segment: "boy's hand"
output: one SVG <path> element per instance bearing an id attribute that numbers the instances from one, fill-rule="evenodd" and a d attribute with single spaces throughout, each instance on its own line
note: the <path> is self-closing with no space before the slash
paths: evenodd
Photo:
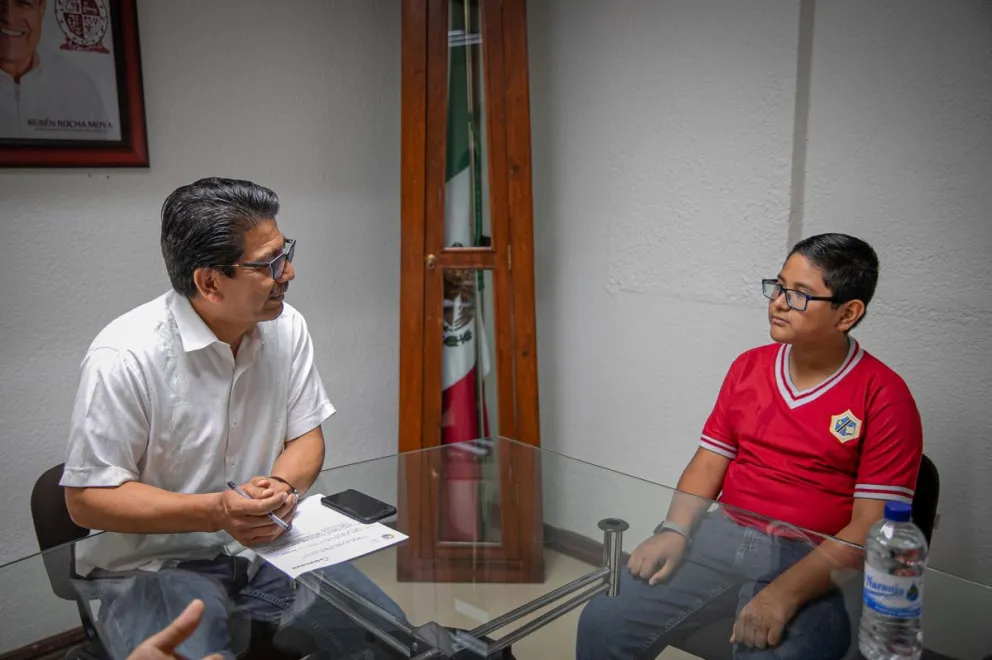
<path id="1" fill-rule="evenodd" d="M 681 535 L 673 531 L 667 530 L 655 535 L 642 542 L 632 553 L 628 562 L 628 567 L 632 575 L 646 581 L 652 586 L 668 579 L 681 563 L 689 542 Z"/>

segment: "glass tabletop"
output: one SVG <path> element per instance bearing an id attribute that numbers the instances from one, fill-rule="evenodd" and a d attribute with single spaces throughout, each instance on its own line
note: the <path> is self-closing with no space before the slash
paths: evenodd
<path id="1" fill-rule="evenodd" d="M 368 589 L 337 571 L 314 570 L 297 578 L 309 597 L 304 602 L 329 604 L 367 631 L 382 657 L 495 657 L 510 645 L 515 658 L 572 658 L 605 653 L 603 645 L 632 643 L 626 637 L 653 639 L 703 659 L 732 658 L 731 636 L 739 608 L 789 568 L 802 561 L 829 566 L 823 606 L 810 617 L 813 628 L 833 628 L 829 639 L 841 657 L 857 658 L 857 633 L 861 612 L 861 548 L 784 523 L 680 493 L 671 488 L 505 439 L 496 438 L 396 455 L 324 470 L 305 496 L 334 494 L 352 488 L 396 507 L 397 514 L 381 521 L 409 537 L 400 543 L 344 564 L 375 586 Z M 74 574 L 80 559 L 103 555 L 118 542 L 127 543 L 126 535 L 104 533 L 0 566 L 0 653 L 78 627 L 83 613 L 102 627 L 100 610 L 108 601 L 86 591 L 94 581 Z M 992 650 L 992 636 L 984 623 L 992 595 L 990 587 L 928 568 L 924 576 L 923 637 L 930 658 L 981 658 Z M 677 569 L 653 586 L 645 582 L 657 573 L 648 544 L 676 497 L 696 505 L 703 515 Z M 638 616 L 642 621 L 679 620 L 668 633 L 635 631 Z M 23 603 L 42 603 L 44 617 L 25 607 Z M 666 650 L 662 658 L 685 657 Z"/>

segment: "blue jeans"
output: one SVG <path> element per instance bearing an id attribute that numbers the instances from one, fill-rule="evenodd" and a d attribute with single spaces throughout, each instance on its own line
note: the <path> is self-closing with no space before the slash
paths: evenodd
<path id="1" fill-rule="evenodd" d="M 307 634 L 322 651 L 321 658 L 372 658 L 366 632 L 307 586 L 298 583 L 264 561 L 256 574 L 249 579 L 246 559 L 223 556 L 210 560 L 190 561 L 154 573 L 138 571 L 119 573 L 98 571 L 88 580 L 78 581 L 77 586 L 84 600 L 98 600 L 101 604 L 98 627 L 101 639 L 112 658 L 123 660 L 144 640 L 164 628 L 197 597 L 205 603 L 205 612 L 199 628 L 176 650 L 185 657 L 198 660 L 212 653 L 220 653 L 226 659 L 245 649 L 233 649 L 229 625 L 233 618 L 276 623 L 282 628 L 291 627 Z M 365 575 L 348 563 L 319 569 L 332 581 L 360 594 L 400 619 L 405 620 L 404 612 Z"/>
<path id="2" fill-rule="evenodd" d="M 735 615 L 765 586 L 811 551 L 811 543 L 767 534 L 756 528 L 739 524 L 719 510 L 704 517 L 678 570 L 664 583 L 653 586 L 633 577 L 624 566 L 619 594 L 615 597 L 600 595 L 590 601 L 580 616 L 576 644 L 577 660 L 652 660 L 668 645 L 676 646 L 703 626 Z M 841 660 L 851 647 L 851 626 L 841 592 L 836 589 L 804 605 L 786 629 L 782 643 L 777 647 L 763 650 L 734 644 L 733 657 L 740 660 Z"/>

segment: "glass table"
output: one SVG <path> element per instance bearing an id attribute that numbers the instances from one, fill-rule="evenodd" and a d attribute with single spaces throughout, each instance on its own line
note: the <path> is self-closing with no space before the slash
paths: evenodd
<path id="1" fill-rule="evenodd" d="M 397 507 L 398 515 L 383 521 L 409 537 L 401 543 L 351 562 L 402 608 L 405 618 L 397 617 L 319 571 L 304 574 L 297 579 L 314 598 L 329 603 L 366 631 L 371 651 L 378 658 L 574 658 L 580 614 L 595 598 L 598 612 L 610 598 L 623 603 L 624 588 L 632 588 L 628 558 L 665 518 L 673 498 L 690 498 L 667 487 L 498 437 L 397 455 L 325 470 L 306 495 L 325 495 L 353 488 Z M 693 498 L 706 519 L 745 528 L 751 563 L 735 561 L 738 549 L 711 544 L 708 561 L 734 584 L 733 594 L 755 582 L 755 573 L 774 574 L 788 553 L 822 557 L 839 565 L 831 574 L 845 617 L 846 650 L 838 658 L 858 658 L 857 641 L 862 576 L 849 558 L 860 556 L 860 548 L 746 512 Z M 0 567 L 0 654 L 79 626 L 81 617 L 94 621 L 97 636 L 100 628 L 99 604 L 72 594 L 55 576 L 69 574 L 75 554 L 99 537 L 95 535 Z M 924 578 L 923 634 L 928 658 L 980 659 L 992 651 L 992 636 L 987 613 L 992 610 L 992 587 L 928 568 Z M 686 658 L 675 648 L 706 660 L 733 657 L 729 638 L 737 615 L 733 604 L 696 618 L 691 631 L 645 657 Z M 285 657 L 299 657 L 322 649 L 280 632 L 272 641 Z M 511 489 L 513 497 L 496 497 L 502 489 Z M 449 535 L 446 520 L 462 533 Z M 242 635 L 243 649 L 253 637 Z M 582 623 L 597 623 L 590 614 Z M 721 551 L 730 558 L 720 565 Z"/>

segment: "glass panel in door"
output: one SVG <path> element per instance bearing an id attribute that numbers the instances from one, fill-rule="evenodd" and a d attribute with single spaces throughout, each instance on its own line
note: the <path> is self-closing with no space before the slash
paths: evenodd
<path id="1" fill-rule="evenodd" d="M 441 441 L 444 445 L 464 443 L 463 451 L 446 451 L 440 486 L 440 537 L 441 542 L 496 543 L 500 542 L 499 465 L 496 443 L 487 439 L 498 436 L 497 373 L 495 359 L 492 270 L 448 269 L 444 271 L 444 304 L 442 347 L 442 392 Z"/>
<path id="2" fill-rule="evenodd" d="M 480 6 L 481 0 L 449 0 L 448 17 L 448 81 L 445 192 L 445 247 L 491 247 L 491 234 L 489 219 L 487 169 L 484 112 L 485 108 Z"/>

